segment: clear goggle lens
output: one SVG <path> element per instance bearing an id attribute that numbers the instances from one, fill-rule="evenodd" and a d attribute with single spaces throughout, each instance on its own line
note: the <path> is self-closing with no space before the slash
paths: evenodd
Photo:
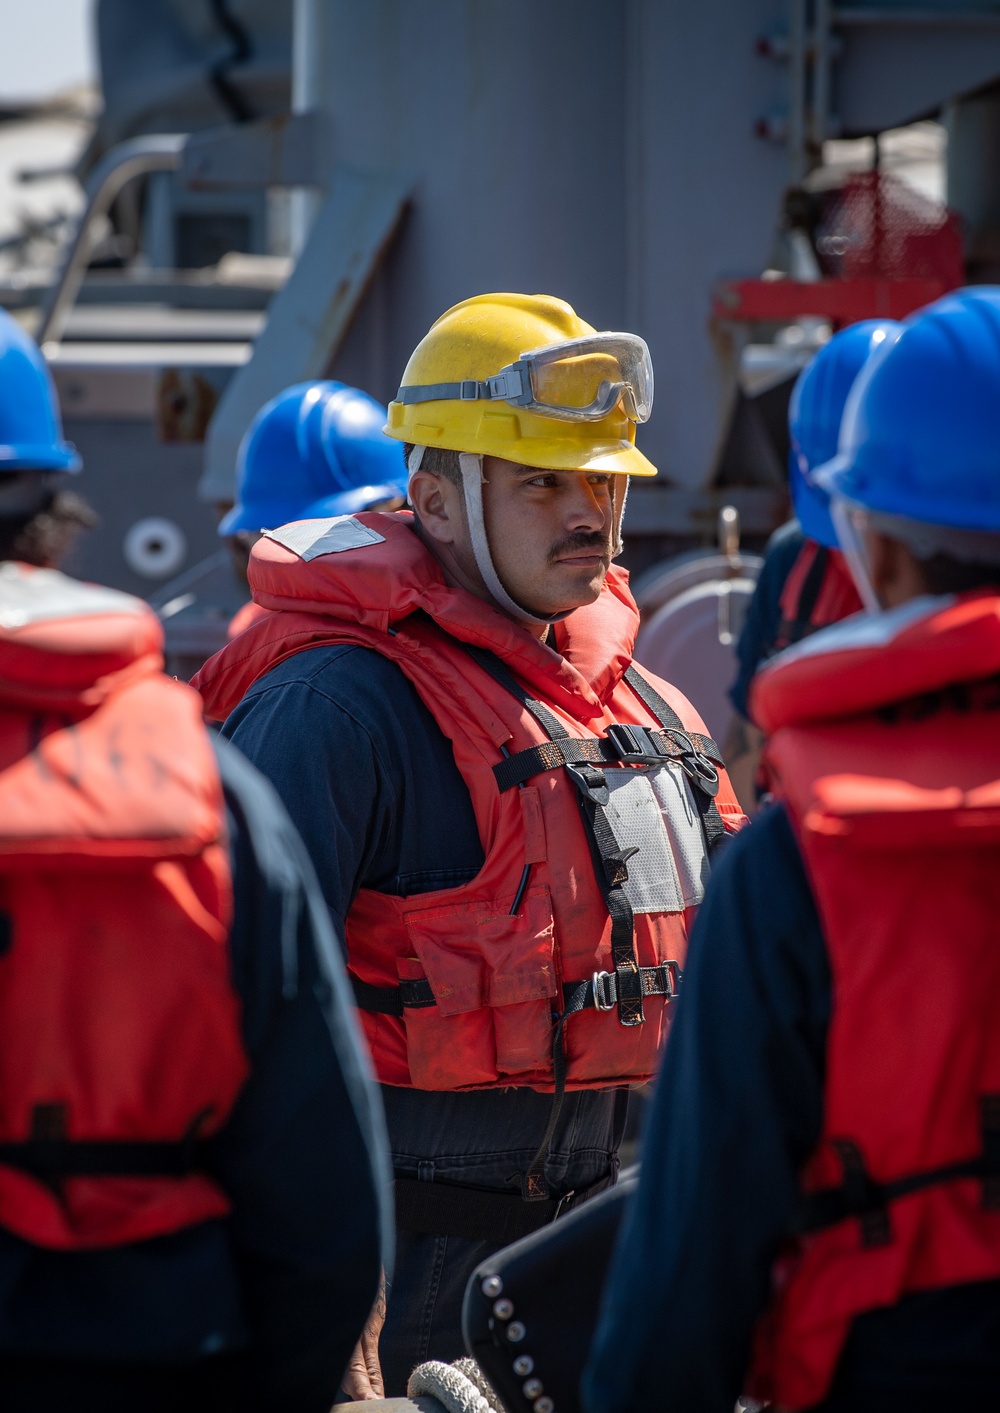
<path id="1" fill-rule="evenodd" d="M 634 335 L 606 333 L 550 346 L 524 354 L 514 367 L 526 372 L 530 388 L 512 401 L 567 420 L 595 420 L 610 414 L 620 402 L 627 416 L 635 422 L 645 422 L 651 414 L 653 398 L 653 373 L 648 348 L 642 339 Z"/>
<path id="2" fill-rule="evenodd" d="M 865 610 L 875 615 L 883 610 L 873 587 L 865 533 L 869 525 L 869 517 L 864 508 L 834 495 L 831 500 L 831 514 L 839 545 L 844 556 Z"/>

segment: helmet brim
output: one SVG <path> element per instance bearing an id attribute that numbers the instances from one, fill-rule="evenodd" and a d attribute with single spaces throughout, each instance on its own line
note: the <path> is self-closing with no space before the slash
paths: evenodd
<path id="1" fill-rule="evenodd" d="M 46 443 L 35 444 L 21 443 L 14 445 L 0 445 L 0 472 L 39 471 L 51 471 L 78 474 L 82 469 L 82 461 L 75 447 L 69 443 L 56 444 Z"/>
<path id="2" fill-rule="evenodd" d="M 282 525 L 308 519 L 324 519 L 359 513 L 378 503 L 406 495 L 400 483 L 357 487 L 320 498 L 307 504 L 282 503 L 259 507 L 234 505 L 218 524 L 219 537 L 226 537 L 241 533 L 259 533 L 266 529 L 275 529 Z"/>

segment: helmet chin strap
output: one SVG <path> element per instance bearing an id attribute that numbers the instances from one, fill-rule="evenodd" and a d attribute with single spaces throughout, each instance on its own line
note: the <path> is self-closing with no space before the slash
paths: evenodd
<path id="1" fill-rule="evenodd" d="M 459 455 L 465 506 L 475 562 L 485 585 L 496 604 L 517 621 L 533 626 L 549 626 L 565 619 L 574 610 L 570 609 L 548 616 L 541 616 L 530 611 L 512 597 L 503 584 L 494 564 L 485 525 L 482 494 L 482 455 L 464 452 Z M 613 491 L 614 522 L 612 540 L 612 553 L 615 558 L 621 553 L 622 546 L 620 528 L 627 494 L 628 476 L 615 476 Z M 408 461 L 408 472 L 411 477 L 420 469 L 425 448 L 415 445 Z"/>
<path id="2" fill-rule="evenodd" d="M 460 452 L 459 457 L 462 474 L 463 490 L 473 552 L 479 572 L 491 596 L 503 610 L 518 621 L 534 626 L 548 626 L 565 619 L 572 609 L 550 616 L 539 616 L 529 611 L 509 594 L 499 577 L 493 561 L 485 525 L 482 495 L 482 455 Z"/>

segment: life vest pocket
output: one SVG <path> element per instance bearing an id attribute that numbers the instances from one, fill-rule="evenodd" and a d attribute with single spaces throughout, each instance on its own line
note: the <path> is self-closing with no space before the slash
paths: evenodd
<path id="1" fill-rule="evenodd" d="M 477 1087 L 547 1069 L 551 1064 L 552 1015 L 557 994 L 553 917 L 548 888 L 530 889 L 513 917 L 502 902 L 491 905 L 474 901 L 406 911 L 406 921 L 411 947 L 420 965 L 401 957 L 398 966 L 401 981 L 418 979 L 421 969 L 434 995 L 434 1005 L 404 1008 L 404 1018 L 411 1083 L 420 1089 L 443 1090 Z"/>

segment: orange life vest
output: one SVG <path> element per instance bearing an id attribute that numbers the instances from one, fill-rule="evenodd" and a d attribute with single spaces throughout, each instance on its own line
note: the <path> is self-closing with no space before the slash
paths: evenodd
<path id="1" fill-rule="evenodd" d="M 857 618 L 794 648 L 759 675 L 752 692 L 755 717 L 770 735 L 766 756 L 772 788 L 789 812 L 817 903 L 829 954 L 833 989 L 821 1140 L 804 1173 L 805 1201 L 796 1242 L 776 1268 L 773 1305 L 762 1323 L 753 1391 L 793 1410 L 810 1407 L 826 1394 L 854 1316 L 922 1291 L 1000 1277 L 1000 1030 L 995 1012 L 1000 976 L 1000 596 L 920 600 L 878 617 Z"/>
<path id="2" fill-rule="evenodd" d="M 813 540 L 806 539 L 789 573 L 780 598 L 780 619 L 773 650 L 780 651 L 823 628 L 860 611 L 862 604 L 842 554 L 839 550 L 826 547 Z"/>
<path id="3" fill-rule="evenodd" d="M 220 1129 L 247 1074 L 227 948 L 231 892 L 220 779 L 195 692 L 163 677 L 160 627 L 148 607 L 129 596 L 10 562 L 0 564 L 0 1226 L 40 1246 L 67 1250 L 111 1246 L 158 1236 L 228 1212 L 228 1198 L 199 1166 L 198 1143 Z"/>
<path id="4" fill-rule="evenodd" d="M 689 703 L 669 685 L 635 673 L 630 660 L 638 616 L 623 571 L 612 570 L 599 600 L 555 627 L 556 652 L 497 610 L 447 583 L 404 513 L 371 513 L 303 523 L 265 534 L 251 555 L 250 580 L 256 601 L 273 611 L 209 661 L 194 680 L 213 719 L 229 714 L 255 679 L 292 654 L 320 644 L 355 643 L 387 656 L 408 677 L 449 742 L 472 800 L 486 861 L 475 879 L 459 887 L 402 898 L 361 889 L 347 917 L 348 964 L 380 1081 L 434 1091 L 523 1085 L 540 1090 L 610 1086 L 647 1079 L 654 1073 L 695 907 L 702 896 L 708 867 L 707 833 L 743 821 L 715 749 Z M 553 1049 L 553 1022 L 568 1015 L 562 1055 Z"/>

